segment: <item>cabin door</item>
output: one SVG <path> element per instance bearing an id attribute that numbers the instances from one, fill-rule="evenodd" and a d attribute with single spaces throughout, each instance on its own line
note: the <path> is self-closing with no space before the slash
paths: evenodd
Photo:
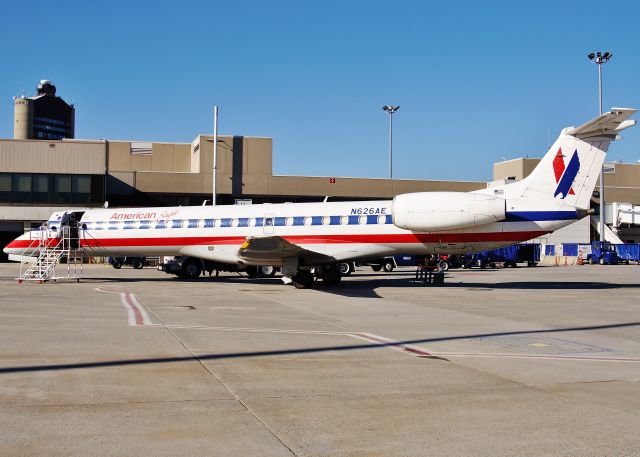
<path id="1" fill-rule="evenodd" d="M 268 235 L 273 235 L 274 233 L 275 218 L 275 214 L 271 213 L 268 213 L 264 215 L 263 232 L 263 234 Z"/>

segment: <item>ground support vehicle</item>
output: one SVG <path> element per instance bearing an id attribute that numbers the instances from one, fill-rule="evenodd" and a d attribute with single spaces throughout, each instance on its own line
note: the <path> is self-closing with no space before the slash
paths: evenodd
<path id="1" fill-rule="evenodd" d="M 107 259 L 109 264 L 115 269 L 119 269 L 123 266 L 130 266 L 136 269 L 141 269 L 146 263 L 146 257 L 140 257 L 130 256 L 128 257 L 108 257 Z"/>
<path id="2" fill-rule="evenodd" d="M 592 264 L 598 263 L 602 265 L 613 265 L 618 264 L 618 257 L 615 246 L 609 242 L 594 241 L 591 246 L 591 254 L 587 254 L 587 263 Z"/>
<path id="3" fill-rule="evenodd" d="M 230 272 L 245 272 L 249 278 L 264 277 L 274 277 L 279 268 L 270 265 L 258 266 L 246 266 L 216 262 L 208 260 L 185 256 L 179 256 L 181 257 L 167 258 L 164 263 L 158 266 L 158 270 L 163 271 L 169 274 L 173 274 L 184 279 L 194 279 L 206 273 L 211 277 L 215 270 L 217 276 L 220 271 Z"/>
<path id="4" fill-rule="evenodd" d="M 363 262 L 358 262 L 358 265 L 363 265 L 370 266 L 374 272 L 381 271 L 390 272 L 399 267 L 413 267 L 421 265 L 424 263 L 425 255 L 415 255 L 399 254 L 401 255 L 390 256 L 382 258 L 371 259 Z M 448 270 L 451 265 L 448 260 L 454 256 L 440 256 L 439 261 L 439 268 L 444 271 Z"/>

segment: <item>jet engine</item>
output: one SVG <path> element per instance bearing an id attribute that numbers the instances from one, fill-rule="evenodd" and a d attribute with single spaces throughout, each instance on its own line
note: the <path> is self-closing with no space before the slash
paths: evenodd
<path id="1" fill-rule="evenodd" d="M 483 225 L 503 220 L 505 219 L 505 199 L 489 195 L 457 192 L 421 192 L 397 195 L 394 199 L 392 205 L 392 216 L 394 225 L 400 228 L 408 230 L 429 232 L 441 230 L 451 230 Z"/>

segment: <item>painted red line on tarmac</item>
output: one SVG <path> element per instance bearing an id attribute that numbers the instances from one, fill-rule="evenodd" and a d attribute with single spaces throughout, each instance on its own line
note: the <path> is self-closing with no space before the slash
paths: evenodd
<path id="1" fill-rule="evenodd" d="M 520 231 L 514 232 L 459 233 L 425 234 L 355 234 L 333 235 L 281 235 L 283 239 L 298 244 L 342 244 L 355 243 L 370 244 L 431 243 L 487 242 L 523 241 L 541 236 L 548 232 L 540 231 Z M 126 238 L 102 238 L 82 239 L 81 243 L 83 247 L 144 246 L 174 246 L 197 245 L 230 245 L 241 244 L 246 240 L 245 236 L 209 236 L 205 237 L 148 237 Z"/>
<path id="2" fill-rule="evenodd" d="M 144 320 L 141 313 L 140 309 L 137 307 L 133 301 L 129 292 L 125 293 L 125 299 L 128 305 L 130 306 L 134 313 L 135 317 L 135 321 L 136 325 L 144 325 Z"/>
<path id="3" fill-rule="evenodd" d="M 433 355 L 431 353 L 414 348 L 405 346 L 400 346 L 406 351 L 415 354 L 422 357 L 432 357 Z"/>
<path id="4" fill-rule="evenodd" d="M 439 358 L 428 352 L 423 350 L 412 347 L 407 346 L 400 344 L 396 341 L 387 339 L 383 339 L 370 334 L 356 333 L 351 334 L 363 339 L 386 346 L 390 347 L 394 347 L 406 352 L 416 355 L 420 357 Z"/>

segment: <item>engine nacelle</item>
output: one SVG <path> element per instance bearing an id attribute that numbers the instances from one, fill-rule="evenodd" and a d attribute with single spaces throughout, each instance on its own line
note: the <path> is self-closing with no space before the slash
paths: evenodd
<path id="1" fill-rule="evenodd" d="M 441 230 L 451 230 L 483 225 L 503 220 L 505 219 L 505 199 L 489 195 L 457 192 L 421 192 L 397 195 L 394 199 L 392 205 L 392 216 L 394 225 L 400 228 L 408 230 L 429 232 Z"/>

